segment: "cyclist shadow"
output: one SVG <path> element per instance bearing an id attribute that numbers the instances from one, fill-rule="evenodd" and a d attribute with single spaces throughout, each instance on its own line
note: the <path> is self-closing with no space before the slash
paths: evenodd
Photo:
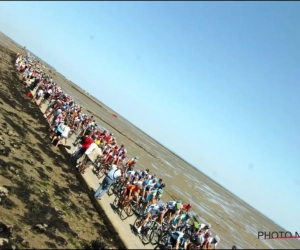
<path id="1" fill-rule="evenodd" d="M 118 207 L 117 207 L 112 203 L 110 203 L 110 205 L 115 214 L 119 214 L 119 210 Z"/>
<path id="2" fill-rule="evenodd" d="M 130 224 L 129 224 L 131 231 L 135 236 L 138 236 L 139 235 L 137 230 L 134 225 Z"/>

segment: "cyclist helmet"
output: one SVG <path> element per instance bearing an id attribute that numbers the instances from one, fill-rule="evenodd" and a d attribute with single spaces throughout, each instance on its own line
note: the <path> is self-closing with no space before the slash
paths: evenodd
<path id="1" fill-rule="evenodd" d="M 199 223 L 195 221 L 193 224 L 193 225 L 197 230 L 199 227 Z"/>
<path id="2" fill-rule="evenodd" d="M 160 188 L 165 188 L 166 187 L 165 183 L 162 183 L 160 186 Z"/>
<path id="3" fill-rule="evenodd" d="M 180 202 L 176 202 L 176 209 L 179 210 L 182 208 L 182 204 Z"/>
<path id="4" fill-rule="evenodd" d="M 211 224 L 209 222 L 208 225 L 207 223 L 205 227 L 208 229 L 212 228 L 211 227 Z"/>
<path id="5" fill-rule="evenodd" d="M 149 172 L 149 169 L 144 170 L 149 174 L 150 170 Z"/>
<path id="6" fill-rule="evenodd" d="M 232 246 L 232 250 L 237 250 L 237 248 L 234 244 L 234 246 Z"/>

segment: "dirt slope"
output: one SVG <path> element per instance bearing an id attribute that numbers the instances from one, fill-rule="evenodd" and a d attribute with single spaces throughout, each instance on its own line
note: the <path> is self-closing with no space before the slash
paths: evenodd
<path id="1" fill-rule="evenodd" d="M 83 184 L 79 182 L 74 171 L 70 167 L 68 157 L 63 149 L 56 149 L 49 142 L 46 122 L 37 106 L 26 97 L 27 90 L 19 79 L 19 75 L 14 68 L 15 53 L 0 45 L 0 138 L 1 144 L 0 151 L 0 238 L 9 239 L 10 246 L 14 245 L 18 248 L 76 248 L 81 249 L 97 238 L 109 248 L 123 248 L 123 244 L 107 226 L 92 204 Z"/>

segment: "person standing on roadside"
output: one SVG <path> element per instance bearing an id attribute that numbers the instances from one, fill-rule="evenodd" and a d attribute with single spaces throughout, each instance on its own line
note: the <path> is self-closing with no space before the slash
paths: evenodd
<path id="1" fill-rule="evenodd" d="M 80 149 L 76 152 L 75 153 L 72 158 L 72 162 L 77 168 L 76 164 L 77 166 L 77 160 L 81 158 L 84 154 L 86 151 L 94 141 L 93 140 L 90 135 L 90 133 L 86 133 L 84 137 L 82 139 L 82 145 Z"/>
<path id="2" fill-rule="evenodd" d="M 67 144 L 67 140 L 69 136 L 70 128 L 67 124 L 66 120 L 65 122 L 64 120 L 64 126 L 63 130 L 61 134 L 61 138 L 57 141 L 56 147 L 58 147 L 59 143 L 60 144 L 64 139 L 65 141 L 64 145 L 66 146 Z"/>
<path id="3" fill-rule="evenodd" d="M 116 165 L 112 165 L 112 169 L 108 172 L 106 176 L 103 180 L 99 187 L 96 191 L 94 195 L 96 199 L 101 200 L 101 198 L 108 190 L 113 183 L 119 178 L 121 178 L 122 174 L 120 167 Z"/>

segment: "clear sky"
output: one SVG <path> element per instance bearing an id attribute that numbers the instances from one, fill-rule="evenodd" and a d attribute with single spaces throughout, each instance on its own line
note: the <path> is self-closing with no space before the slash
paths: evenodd
<path id="1" fill-rule="evenodd" d="M 299 109 L 300 101 L 300 2 L 256 2 L 56 2 L 0 2 L 0 30 L 46 61 L 67 77 L 93 94 L 103 102 L 175 152 L 180 152 L 181 156 L 218 182 L 288 230 L 299 232 L 300 184 L 300 113 Z M 182 137 L 186 139 L 189 147 L 182 147 Z"/>

